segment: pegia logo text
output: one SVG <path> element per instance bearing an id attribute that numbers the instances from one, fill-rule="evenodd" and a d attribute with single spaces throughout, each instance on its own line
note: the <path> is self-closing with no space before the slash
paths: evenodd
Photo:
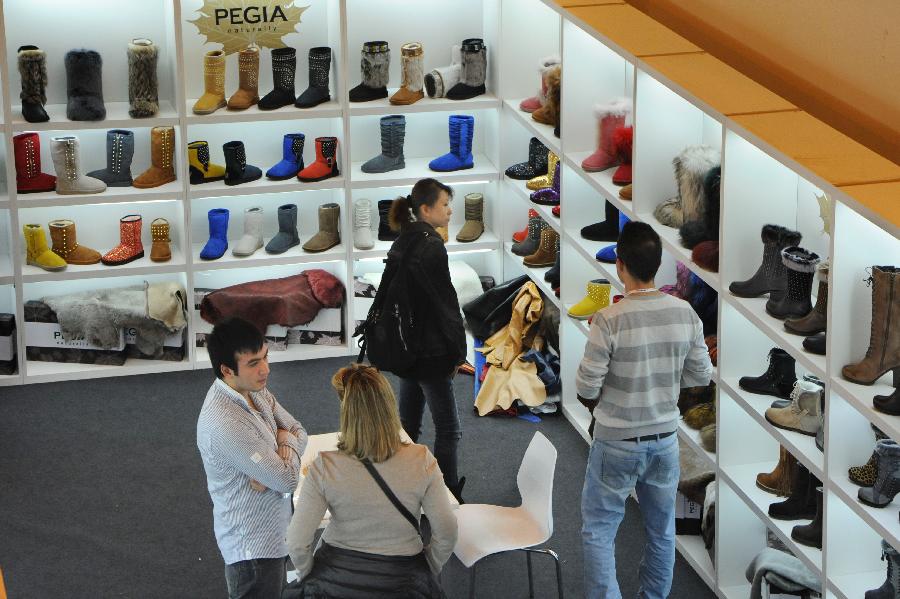
<path id="1" fill-rule="evenodd" d="M 279 4 L 271 8 L 266 6 L 249 6 L 242 8 L 219 8 L 214 11 L 215 25 L 220 28 L 223 24 L 233 26 L 226 29 L 227 33 L 237 33 L 250 30 L 255 31 L 273 30 L 276 23 L 288 21 L 283 9 Z"/>

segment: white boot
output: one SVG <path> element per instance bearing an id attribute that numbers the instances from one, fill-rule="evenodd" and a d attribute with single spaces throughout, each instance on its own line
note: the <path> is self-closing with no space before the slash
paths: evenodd
<path id="1" fill-rule="evenodd" d="M 243 215 L 244 233 L 235 245 L 232 252 L 234 256 L 244 257 L 252 255 L 255 251 L 263 246 L 263 221 L 264 211 L 259 207 L 246 208 Z"/>
<path id="2" fill-rule="evenodd" d="M 107 186 L 102 180 L 84 175 L 81 171 L 80 164 L 80 147 L 78 138 L 74 136 L 60 136 L 51 139 L 51 156 L 57 176 L 56 187 L 56 192 L 63 195 L 100 193 L 106 190 Z"/>
<path id="3" fill-rule="evenodd" d="M 364 250 L 370 249 L 374 247 L 374 243 L 371 228 L 371 202 L 367 199 L 359 199 L 354 202 L 354 244 L 357 249 Z"/>

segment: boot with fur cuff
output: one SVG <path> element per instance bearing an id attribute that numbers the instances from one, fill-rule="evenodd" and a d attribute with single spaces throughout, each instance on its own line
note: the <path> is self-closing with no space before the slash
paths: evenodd
<path id="1" fill-rule="evenodd" d="M 401 64 L 402 80 L 400 89 L 392 95 L 389 101 L 391 105 L 411 105 L 424 97 L 424 51 L 421 43 L 413 42 L 405 44 L 401 47 Z"/>
<path id="2" fill-rule="evenodd" d="M 769 293 L 771 298 L 779 299 L 784 293 L 787 285 L 787 273 L 780 252 L 785 248 L 799 244 L 802 236 L 800 232 L 790 230 L 780 226 L 768 224 L 761 228 L 761 239 L 763 246 L 762 261 L 756 272 L 748 279 L 744 281 L 734 281 L 729 286 L 729 292 L 739 297 L 758 297 Z"/>
<path id="3" fill-rule="evenodd" d="M 482 38 L 470 38 L 464 40 L 461 45 L 461 56 L 462 60 L 459 82 L 446 92 L 446 98 L 454 100 L 466 100 L 485 93 L 486 68 L 487 64 L 486 55 L 486 48 Z"/>
<path id="4" fill-rule="evenodd" d="M 461 46 L 455 44 L 451 49 L 451 61 L 450 65 L 439 67 L 434 69 L 424 76 L 424 84 L 426 92 L 430 98 L 437 98 L 444 97 L 449 90 L 459 83 L 461 70 Z"/>
<path id="5" fill-rule="evenodd" d="M 157 69 L 158 55 L 158 49 L 150 39 L 138 38 L 131 41 L 128 46 L 127 52 L 129 72 L 129 101 L 130 105 L 129 114 L 132 118 L 142 118 L 156 115 L 159 110 Z"/>
<path id="6" fill-rule="evenodd" d="M 361 55 L 361 64 L 362 82 L 349 91 L 349 102 L 364 102 L 388 97 L 387 87 L 389 76 L 390 52 L 388 42 L 384 41 L 372 41 L 364 43 Z"/>
<path id="7" fill-rule="evenodd" d="M 807 315 L 799 318 L 787 318 L 784 323 L 785 330 L 793 334 L 809 336 L 825 331 L 827 322 L 827 306 L 829 261 L 819 262 L 816 273 L 816 277 L 819 281 L 818 292 L 815 305 Z"/>
<path id="8" fill-rule="evenodd" d="M 787 279 L 786 292 L 778 299 L 769 298 L 765 306 L 766 311 L 769 315 L 782 320 L 789 317 L 801 318 L 807 315 L 812 310 L 811 297 L 811 290 L 817 266 L 820 260 L 818 255 L 812 252 L 796 246 L 790 246 L 782 250 L 782 260 L 787 272 Z"/>
<path id="9" fill-rule="evenodd" d="M 296 49 L 288 47 L 271 49 L 271 58 L 274 89 L 259 100 L 258 106 L 260 110 L 272 110 L 293 104 L 295 99 Z"/>
<path id="10" fill-rule="evenodd" d="M 524 99 L 520 102 L 519 109 L 524 112 L 531 113 L 538 109 L 546 103 L 547 99 L 547 75 L 554 67 L 561 64 L 560 55 L 556 54 L 545 57 L 539 62 L 538 71 L 541 77 L 541 85 L 536 96 Z"/>
<path id="11" fill-rule="evenodd" d="M 582 161 L 581 168 L 587 172 L 597 172 L 606 170 L 618 164 L 618 160 L 614 138 L 614 131 L 625 126 L 625 121 L 632 109 L 632 101 L 627 98 L 617 98 L 605 104 L 598 104 L 594 106 L 594 114 L 598 121 L 598 137 L 597 150 Z"/>
<path id="12" fill-rule="evenodd" d="M 557 65 L 549 70 L 546 80 L 547 82 L 547 100 L 542 106 L 531 113 L 533 120 L 539 123 L 555 127 L 559 126 L 561 105 L 560 104 L 561 82 L 561 66 Z"/>
<path id="13" fill-rule="evenodd" d="M 26 45 L 18 48 L 18 67 L 21 83 L 20 97 L 22 104 L 21 108 L 23 117 L 28 123 L 47 122 L 49 118 L 44 108 L 47 100 L 45 91 L 48 81 L 45 52 L 36 46 Z"/>
<path id="14" fill-rule="evenodd" d="M 70 50 L 65 57 L 65 63 L 67 82 L 67 118 L 74 121 L 96 121 L 105 119 L 106 115 L 102 90 L 102 59 L 98 52 L 91 50 Z"/>

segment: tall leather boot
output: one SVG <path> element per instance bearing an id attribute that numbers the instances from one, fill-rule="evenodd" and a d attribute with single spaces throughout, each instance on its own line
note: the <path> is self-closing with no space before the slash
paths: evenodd
<path id="1" fill-rule="evenodd" d="M 558 156 L 553 151 L 548 151 L 546 160 L 547 166 L 547 172 L 530 179 L 526 184 L 526 188 L 533 191 L 552 186 L 552 178 L 559 160 Z"/>
<path id="2" fill-rule="evenodd" d="M 529 212 L 528 229 L 528 235 L 522 242 L 514 243 L 511 248 L 512 253 L 519 256 L 527 256 L 534 253 L 538 247 L 543 229 L 549 226 L 539 215 L 536 211 L 533 215 Z"/>
<path id="3" fill-rule="evenodd" d="M 825 331 L 827 324 L 827 306 L 829 262 L 824 260 L 817 266 L 816 277 L 819 282 L 816 303 L 810 312 L 801 318 L 787 318 L 784 323 L 785 330 L 793 334 L 809 336 Z"/>
<path id="4" fill-rule="evenodd" d="M 768 355 L 769 363 L 767 370 L 758 377 L 747 376 L 739 378 L 739 387 L 752 393 L 767 395 L 789 399 L 796 381 L 795 362 L 793 357 L 784 350 L 776 347 L 770 350 Z"/>
<path id="5" fill-rule="evenodd" d="M 18 194 L 36 193 L 54 191 L 56 184 L 56 176 L 41 172 L 40 138 L 36 132 L 27 132 L 13 136 L 15 166 L 16 170 L 16 186 Z"/>
<path id="6" fill-rule="evenodd" d="M 870 488 L 863 487 L 858 490 L 858 499 L 864 504 L 878 508 L 886 507 L 900 491 L 900 445 L 890 439 L 884 439 L 877 442 L 875 450 L 878 460 L 877 466 L 878 474 L 875 484 Z"/>
<path id="7" fill-rule="evenodd" d="M 129 72 L 129 115 L 133 118 L 142 118 L 156 115 L 159 109 L 157 68 L 158 54 L 158 49 L 151 40 L 144 38 L 133 39 L 128 45 L 127 53 Z"/>
<path id="8" fill-rule="evenodd" d="M 770 298 L 767 302 L 765 308 L 769 315 L 782 320 L 789 317 L 801 318 L 805 316 L 812 310 L 811 297 L 811 291 L 816 268 L 820 260 L 817 254 L 796 246 L 791 246 L 782 250 L 782 259 L 787 271 L 787 286 L 786 293 L 776 300 Z"/>
<path id="9" fill-rule="evenodd" d="M 762 261 L 756 272 L 749 280 L 732 282 L 729 286 L 729 292 L 739 297 L 757 297 L 769 293 L 771 299 L 780 299 L 787 287 L 787 274 L 781 255 L 781 250 L 787 247 L 798 245 L 801 239 L 801 234 L 776 225 L 763 225 L 761 232 L 761 237 L 763 245 L 763 252 Z"/>
<path id="10" fill-rule="evenodd" d="M 80 265 L 89 265 L 98 263 L 101 259 L 100 253 L 93 249 L 78 244 L 75 223 L 68 219 L 52 220 L 48 226 L 52 243 L 52 251 L 65 260 L 67 264 Z"/>
<path id="11" fill-rule="evenodd" d="M 101 180 L 81 174 L 80 155 L 80 146 L 78 138 L 74 136 L 63 136 L 51 138 L 51 155 L 57 175 L 56 184 L 56 193 L 63 195 L 100 193 L 106 190 L 106 184 Z"/>
<path id="12" fill-rule="evenodd" d="M 260 110 L 274 110 L 294 103 L 295 95 L 296 50 L 292 48 L 272 48 L 271 55 L 274 89 L 267 94 L 259 101 L 258 106 Z"/>
<path id="13" fill-rule="evenodd" d="M 900 599 L 900 553 L 891 546 L 886 540 L 881 539 L 882 553 L 882 560 L 887 562 L 887 576 L 885 582 L 877 589 L 866 591 L 863 599 Z"/>
<path id="14" fill-rule="evenodd" d="M 389 224 L 389 214 L 391 205 L 393 200 L 388 199 L 378 201 L 377 206 L 379 217 L 379 223 L 377 236 L 380 241 L 395 241 L 399 236 L 399 232 L 393 231 Z"/>
<path id="15" fill-rule="evenodd" d="M 142 228 L 142 217 L 139 215 L 126 215 L 120 219 L 120 244 L 102 256 L 101 260 L 104 265 L 111 266 L 122 265 L 144 257 L 144 251 L 141 238 Z"/>
<path id="16" fill-rule="evenodd" d="M 900 268 L 889 266 L 872 266 L 872 276 L 867 280 L 872 287 L 872 310 L 869 347 L 863 360 L 853 364 L 845 365 L 842 369 L 842 377 L 857 384 L 871 385 L 888 371 L 893 369 L 895 386 L 900 376 Z"/>
<path id="17" fill-rule="evenodd" d="M 803 545 L 820 549 L 822 548 L 823 521 L 824 517 L 823 502 L 823 488 L 818 486 L 815 490 L 815 495 L 816 511 L 813 520 L 809 524 L 794 526 L 791 533 L 791 538 Z"/>
<path id="18" fill-rule="evenodd" d="M 331 66 L 332 54 L 330 47 L 314 47 L 309 50 L 308 61 L 308 71 L 309 87 L 296 99 L 295 106 L 299 108 L 310 108 L 330 100 L 329 81 L 329 75 Z"/>
<path id="19" fill-rule="evenodd" d="M 354 220 L 354 245 L 357 249 L 364 250 L 371 249 L 374 245 L 371 228 L 371 202 L 369 199 L 361 198 L 354 201 L 354 212 L 353 216 Z"/>
<path id="20" fill-rule="evenodd" d="M 404 115 L 388 115 L 380 118 L 381 154 L 370 159 L 360 166 L 363 173 L 382 173 L 405 168 L 405 162 L 403 150 L 405 134 L 406 121 Z"/>
<path id="21" fill-rule="evenodd" d="M 224 87 L 225 78 L 226 56 L 222 50 L 214 50 L 206 53 L 204 57 L 204 92 L 194 105 L 192 109 L 195 114 L 202 115 L 210 114 L 227 105 Z"/>
<path id="22" fill-rule="evenodd" d="M 388 42 L 384 41 L 370 41 L 364 43 L 361 55 L 361 62 L 362 82 L 349 91 L 349 102 L 364 102 L 388 97 L 387 87 L 389 76 L 390 52 Z"/>
<path id="23" fill-rule="evenodd" d="M 423 59 L 424 51 L 421 43 L 414 42 L 401 45 L 401 87 L 390 98 L 389 102 L 393 105 L 411 105 L 424 97 L 424 72 Z"/>
<path id="24" fill-rule="evenodd" d="M 208 142 L 204 141 L 193 141 L 188 146 L 189 168 L 190 185 L 200 184 L 224 180 L 226 171 L 224 166 L 217 164 L 211 163 L 210 152 Z"/>
<path id="25" fill-rule="evenodd" d="M 425 75 L 424 80 L 425 90 L 430 98 L 436 98 L 445 97 L 446 93 L 456 85 L 460 81 L 461 67 L 461 48 L 458 44 L 451 47 L 451 61 L 449 65 L 435 68 Z"/>
<path id="26" fill-rule="evenodd" d="M 264 212 L 262 208 L 258 207 L 251 207 L 244 210 L 243 221 L 244 232 L 242 236 L 235 245 L 232 250 L 233 256 L 243 257 L 250 256 L 257 250 L 263 246 L 263 224 Z"/>
<path id="27" fill-rule="evenodd" d="M 484 230 L 483 214 L 484 202 L 483 194 L 479 193 L 466 194 L 464 201 L 465 223 L 456 236 L 456 240 L 460 242 L 471 242 L 475 241 L 483 234 Z"/>
<path id="28" fill-rule="evenodd" d="M 485 93 L 486 68 L 487 64 L 486 49 L 483 39 L 479 38 L 464 39 L 461 45 L 461 60 L 460 81 L 446 92 L 446 98 L 454 100 L 466 100 Z"/>
<path id="29" fill-rule="evenodd" d="M 171 258 L 171 251 L 170 226 L 168 221 L 163 218 L 156 218 L 151 223 L 151 241 L 152 239 L 150 259 L 154 262 L 168 262 Z"/>
<path id="30" fill-rule="evenodd" d="M 96 121 L 105 119 L 106 115 L 102 90 L 102 60 L 100 54 L 92 50 L 70 50 L 65 57 L 65 63 L 67 83 L 67 119 L 75 121 Z"/>
<path id="31" fill-rule="evenodd" d="M 22 103 L 21 107 L 23 118 L 30 123 L 46 122 L 50 119 L 44 108 L 47 101 L 45 90 L 48 82 L 46 66 L 46 54 L 35 45 L 23 45 L 17 50 L 18 67 L 21 83 L 20 99 Z"/>
<path id="32" fill-rule="evenodd" d="M 619 209 L 609 201 L 604 201 L 605 205 L 605 220 L 601 222 L 592 224 L 582 228 L 580 232 L 581 236 L 585 239 L 595 241 L 616 242 L 619 234 Z"/>
<path id="33" fill-rule="evenodd" d="M 449 130 L 450 152 L 434 159 L 429 162 L 429 169 L 438 172 L 448 172 L 469 169 L 474 166 L 474 159 L 472 153 L 472 147 L 475 123 L 472 115 L 450 115 L 449 120 Z"/>
<path id="34" fill-rule="evenodd" d="M 297 227 L 297 216 L 298 212 L 296 204 L 287 204 L 279 207 L 277 215 L 279 227 L 279 232 L 269 242 L 265 248 L 266 252 L 272 254 L 280 254 L 285 252 L 292 247 L 300 244 L 299 234 Z"/>
<path id="35" fill-rule="evenodd" d="M 297 177 L 300 181 L 309 182 L 314 182 L 341 175 L 337 163 L 337 155 L 338 141 L 336 137 L 319 137 L 315 139 L 316 156 L 316 160 L 298 173 Z"/>
<path id="36" fill-rule="evenodd" d="M 784 446 L 780 446 L 779 460 L 772 472 L 758 474 L 756 478 L 756 486 L 761 489 L 769 493 L 779 496 L 789 496 L 793 483 L 794 465 L 797 460 Z"/>
<path id="37" fill-rule="evenodd" d="M 225 184 L 230 186 L 242 184 L 254 181 L 260 179 L 262 175 L 262 171 L 258 167 L 247 164 L 245 150 L 243 142 L 239 141 L 232 141 L 224 144 L 223 148 L 226 164 Z"/>
<path id="38" fill-rule="evenodd" d="M 530 267 L 552 267 L 556 260 L 556 256 L 558 252 L 559 236 L 555 230 L 548 226 L 541 233 L 540 241 L 537 250 L 532 254 L 524 257 L 523 264 Z"/>
<path id="39" fill-rule="evenodd" d="M 792 488 L 790 496 L 784 501 L 770 504 L 768 510 L 769 515 L 774 519 L 786 520 L 811 519 L 815 517 L 816 509 L 815 489 L 822 484 L 815 478 L 802 463 L 796 462 L 794 471 Z"/>
<path id="40" fill-rule="evenodd" d="M 266 172 L 267 178 L 274 180 L 285 180 L 294 177 L 304 168 L 303 153 L 305 142 L 305 135 L 302 133 L 290 133 L 284 135 L 283 142 L 283 158 Z"/>
<path id="41" fill-rule="evenodd" d="M 47 244 L 45 233 L 40 224 L 25 224 L 23 227 L 23 233 L 26 243 L 26 264 L 38 267 L 49 272 L 56 272 L 64 270 L 67 266 L 67 262 L 57 254 L 51 251 Z"/>
<path id="42" fill-rule="evenodd" d="M 524 162 L 514 164 L 506 169 L 505 174 L 508 178 L 518 180 L 528 180 L 540 176 L 547 175 L 548 165 L 548 148 L 536 137 L 532 137 L 529 142 L 528 160 Z"/>
<path id="43" fill-rule="evenodd" d="M 605 104 L 598 104 L 594 106 L 594 114 L 598 121 L 598 137 L 597 150 L 582 161 L 581 168 L 587 172 L 598 172 L 606 170 L 618 164 L 618 160 L 613 135 L 617 128 L 624 127 L 627 116 L 632 112 L 632 101 L 626 98 L 617 98 Z"/>
<path id="44" fill-rule="evenodd" d="M 133 181 L 133 186 L 137 188 L 154 188 L 176 180 L 174 164 L 175 130 L 173 126 L 164 126 L 151 128 L 151 166 Z"/>
<path id="45" fill-rule="evenodd" d="M 223 256 L 228 247 L 227 233 L 230 214 L 228 209 L 221 208 L 215 208 L 208 211 L 208 217 L 209 237 L 206 243 L 202 249 L 199 256 L 203 260 L 215 260 Z"/>
<path id="46" fill-rule="evenodd" d="M 228 99 L 227 110 L 244 110 L 259 102 L 258 89 L 259 61 L 259 46 L 252 45 L 240 51 L 238 55 L 239 75 L 239 89 Z"/>
<path id="47" fill-rule="evenodd" d="M 86 175 L 102 180 L 109 187 L 127 187 L 132 185 L 132 178 L 130 169 L 134 152 L 134 135 L 131 131 L 120 129 L 114 129 L 107 132 L 106 147 L 106 156 L 107 164 L 106 168 L 90 172 Z"/>
<path id="48" fill-rule="evenodd" d="M 340 223 L 340 206 L 336 203 L 327 203 L 320 206 L 318 210 L 319 226 L 319 231 L 302 246 L 303 250 L 309 252 L 320 252 L 325 251 L 340 244 L 339 221 Z"/>

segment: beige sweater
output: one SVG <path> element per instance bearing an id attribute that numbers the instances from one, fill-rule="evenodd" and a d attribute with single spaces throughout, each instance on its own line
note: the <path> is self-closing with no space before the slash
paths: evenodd
<path id="1" fill-rule="evenodd" d="M 308 474 L 302 485 L 295 512 L 287 532 L 288 551 L 300 579 L 309 574 L 313 564 L 314 535 L 327 508 L 331 513 L 331 520 L 322 535 L 322 540 L 333 546 L 363 552 L 385 555 L 416 555 L 424 549 L 421 538 L 408 520 L 398 511 L 359 461 L 338 451 L 321 452 L 310 466 Z M 431 569 L 437 574 L 453 551 L 457 537 L 457 524 L 440 469 L 428 448 L 422 445 L 412 444 L 402 447 L 392 458 L 374 466 L 404 506 L 414 515 L 421 513 L 428 517 L 432 531 L 430 545 L 424 550 Z"/>

